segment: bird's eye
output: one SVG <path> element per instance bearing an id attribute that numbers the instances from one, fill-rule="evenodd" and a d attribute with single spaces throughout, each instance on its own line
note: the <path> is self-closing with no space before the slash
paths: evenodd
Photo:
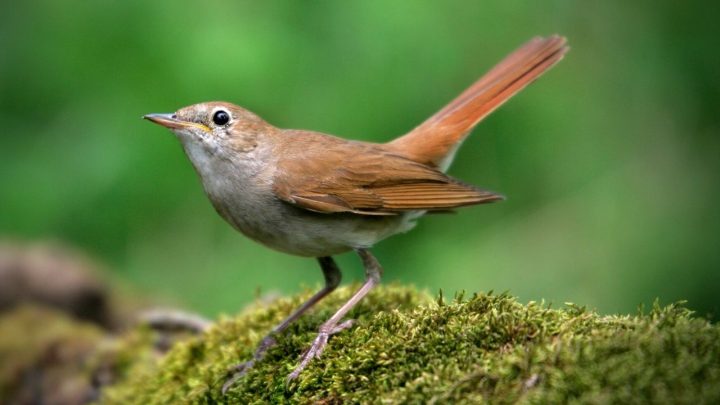
<path id="1" fill-rule="evenodd" d="M 221 126 L 226 124 L 230 121 L 230 117 L 229 113 L 223 110 L 219 110 L 213 114 L 212 120 L 215 125 Z"/>

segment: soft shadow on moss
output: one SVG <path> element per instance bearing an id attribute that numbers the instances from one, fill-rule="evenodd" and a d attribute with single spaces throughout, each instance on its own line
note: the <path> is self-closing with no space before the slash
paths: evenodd
<path id="1" fill-rule="evenodd" d="M 101 403 L 222 403 L 311 402 L 329 403 L 350 402 L 375 403 L 418 402 L 443 403 L 489 401 L 495 403 L 553 403 L 569 401 L 596 403 L 633 402 L 711 403 L 720 402 L 720 328 L 703 319 L 693 318 L 687 309 L 672 305 L 635 316 L 601 316 L 571 304 L 559 310 L 537 303 L 521 304 L 508 295 L 478 294 L 468 298 L 457 297 L 446 303 L 410 288 L 392 286 L 378 288 L 350 314 L 358 320 L 355 327 L 332 337 L 322 358 L 312 363 L 293 384 L 286 385 L 285 377 L 295 367 L 302 351 L 310 344 L 319 325 L 351 294 L 353 287 L 341 288 L 278 339 L 279 344 L 223 397 L 220 388 L 233 364 L 249 359 L 257 343 L 267 331 L 311 293 L 245 309 L 237 318 L 225 319 L 203 335 L 178 343 L 155 365 L 141 360 L 142 366 L 129 366 L 122 381 L 102 391 Z"/>

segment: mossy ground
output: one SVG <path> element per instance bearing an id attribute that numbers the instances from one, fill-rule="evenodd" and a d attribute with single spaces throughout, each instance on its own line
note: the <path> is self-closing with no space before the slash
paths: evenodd
<path id="1" fill-rule="evenodd" d="M 676 305 L 653 308 L 649 313 L 632 316 L 601 316 L 572 304 L 556 310 L 540 303 L 521 304 L 508 295 L 478 294 L 468 298 L 456 297 L 447 303 L 406 287 L 391 286 L 377 288 L 350 315 L 358 321 L 355 326 L 332 337 L 321 359 L 314 361 L 294 382 L 286 384 L 286 376 L 294 369 L 303 350 L 310 344 L 319 325 L 352 293 L 352 287 L 339 289 L 277 339 L 278 345 L 223 397 L 221 387 L 232 365 L 251 358 L 255 346 L 265 333 L 311 293 L 248 309 L 235 318 L 223 320 L 203 335 L 178 343 L 159 362 L 142 361 L 129 365 L 124 380 L 104 390 L 100 402 L 149 404 L 162 403 L 471 403 L 486 401 L 493 403 L 647 403 L 720 403 L 720 328 Z"/>
<path id="2" fill-rule="evenodd" d="M 0 314 L 0 403 L 38 403 L 38 397 L 53 398 L 54 403 L 75 403 L 87 400 L 89 393 L 86 366 L 88 360 L 103 339 L 103 331 L 94 325 L 76 322 L 60 311 L 34 306 L 21 306 L 8 313 Z"/>

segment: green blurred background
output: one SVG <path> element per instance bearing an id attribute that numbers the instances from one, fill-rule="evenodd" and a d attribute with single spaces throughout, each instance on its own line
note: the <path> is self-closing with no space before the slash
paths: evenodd
<path id="1" fill-rule="evenodd" d="M 192 103 L 220 99 L 243 105 L 278 126 L 319 130 L 349 138 L 384 141 L 405 132 L 440 108 L 501 58 L 534 35 L 559 33 L 568 37 L 572 50 L 563 62 L 482 123 L 457 156 L 450 174 L 509 196 L 506 202 L 463 209 L 457 214 L 425 217 L 413 232 L 386 240 L 374 250 L 386 269 L 385 280 L 413 284 L 436 292 L 507 290 L 524 300 L 573 301 L 605 312 L 633 312 L 639 304 L 684 299 L 703 315 L 720 310 L 720 259 L 718 199 L 720 195 L 720 52 L 717 2 L 439 1 L 207 1 L 51 1 L 1 2 L 0 13 L 0 234 L 25 241 L 52 238 L 76 245 L 105 262 L 124 280 L 145 294 L 155 294 L 210 315 L 233 312 L 254 298 L 258 290 L 291 293 L 322 282 L 315 261 L 283 255 L 251 242 L 225 224 L 210 206 L 188 161 L 171 133 L 140 119 L 147 112 L 169 112 Z M 346 280 L 362 280 L 362 269 L 353 254 L 340 257 Z"/>

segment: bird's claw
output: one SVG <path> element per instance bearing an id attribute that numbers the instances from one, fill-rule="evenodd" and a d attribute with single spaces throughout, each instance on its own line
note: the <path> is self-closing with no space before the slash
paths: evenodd
<path id="1" fill-rule="evenodd" d="M 299 375 L 314 358 L 319 358 L 326 347 L 329 337 L 341 331 L 349 328 L 354 324 L 354 320 L 350 319 L 336 325 L 323 325 L 313 343 L 304 353 L 300 363 L 293 372 L 288 375 L 287 380 L 288 383 L 297 378 Z M 232 367 L 227 371 L 233 373 L 231 377 L 223 384 L 222 389 L 223 395 L 253 367 L 257 361 L 260 361 L 265 355 L 267 351 L 277 343 L 272 334 L 270 334 L 261 341 L 252 359 L 246 362 L 241 363 Z"/>
<path id="2" fill-rule="evenodd" d="M 300 363 L 288 376 L 286 382 L 289 383 L 298 377 L 299 375 L 312 360 L 321 356 L 327 344 L 329 337 L 332 335 L 349 328 L 354 324 L 354 320 L 350 319 L 336 325 L 323 325 L 320 329 L 317 336 L 310 347 L 304 352 Z"/>
<path id="3" fill-rule="evenodd" d="M 254 366 L 256 362 L 262 359 L 270 348 L 274 346 L 277 342 L 273 335 L 269 333 L 259 344 L 251 360 L 233 366 L 227 371 L 233 373 L 231 377 L 222 385 L 222 393 L 224 394 Z"/>

